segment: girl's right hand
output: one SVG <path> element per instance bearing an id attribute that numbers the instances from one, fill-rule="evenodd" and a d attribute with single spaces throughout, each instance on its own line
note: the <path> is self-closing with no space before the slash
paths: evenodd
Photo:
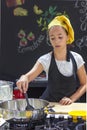
<path id="1" fill-rule="evenodd" d="M 28 77 L 26 75 L 22 75 L 16 83 L 17 86 L 22 93 L 26 93 L 26 92 L 28 89 L 28 85 L 29 85 L 28 81 Z"/>

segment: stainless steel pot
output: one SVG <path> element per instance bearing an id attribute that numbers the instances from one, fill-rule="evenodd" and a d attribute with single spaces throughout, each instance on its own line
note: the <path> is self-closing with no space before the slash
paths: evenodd
<path id="1" fill-rule="evenodd" d="M 15 118 L 16 119 L 30 119 L 37 120 L 38 118 L 42 118 L 43 115 L 44 117 L 44 109 L 49 103 L 48 101 L 40 99 L 29 98 L 28 101 L 29 99 L 30 106 L 31 104 L 34 108 L 34 110 L 32 111 L 27 111 L 26 108 L 27 106 L 26 99 L 20 99 L 5 101 L 1 103 L 0 104 L 0 112 L 3 116 L 4 119 L 7 120 Z"/>

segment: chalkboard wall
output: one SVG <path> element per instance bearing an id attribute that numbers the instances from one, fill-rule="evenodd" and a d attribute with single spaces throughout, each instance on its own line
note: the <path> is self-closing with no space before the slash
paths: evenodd
<path id="1" fill-rule="evenodd" d="M 18 78 L 19 78 L 20 75 L 25 73 L 31 69 L 38 58 L 42 55 L 48 52 L 52 49 L 47 39 L 47 30 L 46 32 L 47 25 L 52 18 L 56 16 L 57 13 L 65 13 L 69 15 L 72 24 L 75 31 L 75 41 L 73 44 L 73 50 L 81 54 L 86 62 L 85 66 L 87 71 L 87 9 L 86 11 L 87 1 L 85 0 L 57 0 L 20 0 L 20 2 L 17 2 L 17 0 L 1 0 L 1 34 L 0 61 L 0 79 L 10 80 L 14 80 Z"/>

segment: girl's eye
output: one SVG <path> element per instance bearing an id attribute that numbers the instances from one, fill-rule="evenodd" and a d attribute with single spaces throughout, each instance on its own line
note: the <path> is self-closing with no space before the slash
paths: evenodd
<path id="1" fill-rule="evenodd" d="M 54 40 L 56 38 L 51 38 L 51 40 Z"/>
<path id="2" fill-rule="evenodd" d="M 59 37 L 59 39 L 62 39 L 64 37 Z"/>
<path id="3" fill-rule="evenodd" d="M 63 37 L 58 37 L 58 39 L 63 39 Z M 55 38 L 51 38 L 51 40 L 55 40 Z"/>

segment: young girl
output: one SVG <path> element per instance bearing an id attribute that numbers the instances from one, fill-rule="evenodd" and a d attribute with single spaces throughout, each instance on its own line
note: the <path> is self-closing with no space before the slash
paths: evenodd
<path id="1" fill-rule="evenodd" d="M 45 71 L 48 77 L 48 85 L 46 89 L 40 98 L 46 100 L 53 102 L 58 102 L 63 105 L 71 104 L 71 103 L 76 101 L 85 93 L 86 89 L 86 73 L 84 65 L 84 61 L 81 55 L 77 54 L 77 53 L 72 51 L 68 51 L 67 46 L 68 44 L 72 44 L 72 43 L 74 40 L 74 31 L 71 24 L 69 19 L 65 16 L 63 15 L 55 17 L 49 24 L 48 27 L 48 34 L 50 42 L 53 48 L 53 51 L 46 54 L 40 57 L 37 61 L 33 68 L 27 73 L 21 76 L 19 80 L 17 81 L 17 85 L 20 90 L 20 91 L 25 92 L 27 91 L 29 85 L 29 81 L 30 82 L 36 78 L 43 70 Z"/>

